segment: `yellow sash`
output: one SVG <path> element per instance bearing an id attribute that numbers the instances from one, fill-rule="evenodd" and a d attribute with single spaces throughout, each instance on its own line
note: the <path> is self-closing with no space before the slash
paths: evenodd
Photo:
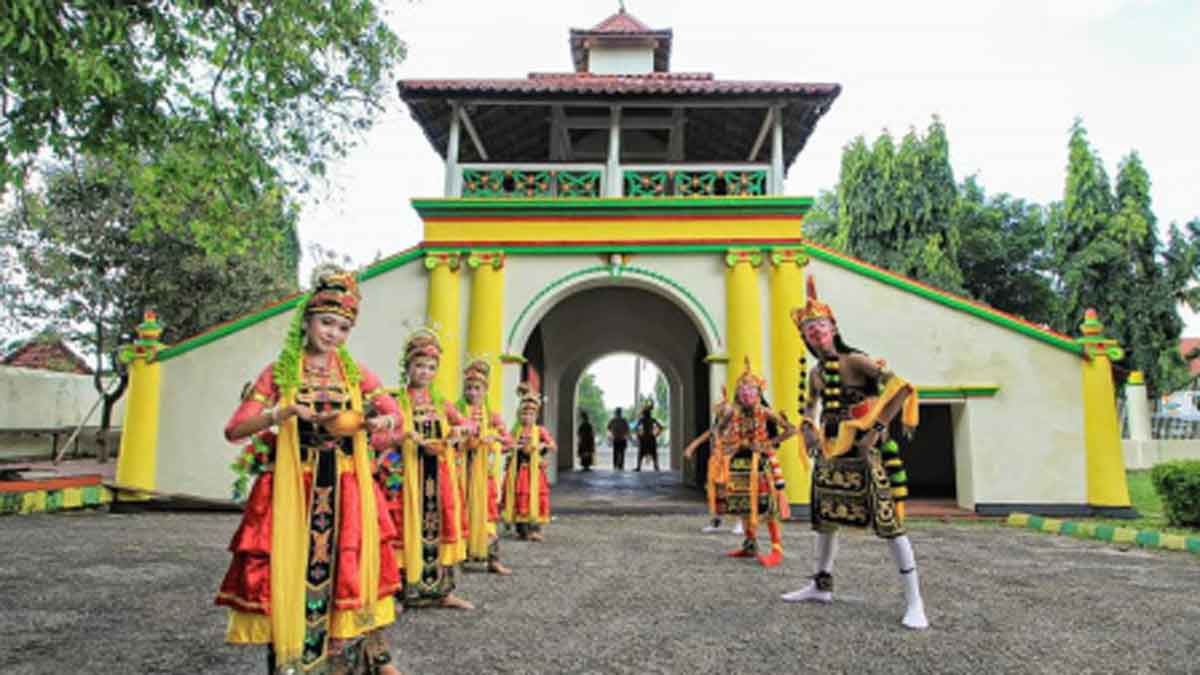
<path id="1" fill-rule="evenodd" d="M 417 443 L 406 439 L 402 445 L 404 473 L 403 500 L 404 506 L 404 566 L 406 582 L 414 584 L 421 580 L 423 569 L 422 545 L 423 507 L 422 501 L 423 487 L 420 482 L 419 467 L 420 451 Z M 448 489 L 452 491 L 451 499 L 462 505 L 462 496 L 459 492 L 459 482 L 457 476 L 456 453 L 452 447 L 445 445 L 437 464 L 445 462 L 449 469 L 450 479 Z M 465 540 L 460 536 L 455 544 L 447 546 L 439 541 L 439 565 L 451 566 L 465 558 L 466 549 Z M 436 440 L 443 440 L 449 435 L 449 422 L 438 401 L 434 401 L 435 411 L 440 422 L 441 437 Z M 413 420 L 412 405 L 406 394 L 400 400 L 407 424 Z M 426 481 L 438 481 L 439 475 L 425 476 Z"/>
<path id="2" fill-rule="evenodd" d="M 530 454 L 529 468 L 530 490 L 530 502 L 528 519 L 520 522 L 548 522 L 548 514 L 540 513 L 540 479 L 541 451 L 539 426 L 534 425 L 530 434 Z M 506 478 L 504 520 L 509 523 L 515 522 L 516 515 L 516 482 L 519 466 L 519 448 L 514 451 Z M 517 428 L 514 434 L 518 440 L 524 432 L 523 425 Z"/>
<path id="3" fill-rule="evenodd" d="M 493 431 L 486 406 L 484 406 L 478 439 L 471 439 L 467 442 L 476 444 L 473 456 L 469 454 L 470 462 L 464 481 L 468 513 L 468 533 L 467 550 L 470 557 L 477 560 L 486 559 L 489 535 L 487 518 L 488 514 L 488 482 L 489 460 L 492 445 L 483 441 Z M 464 412 L 468 416 L 471 412 L 469 404 Z"/>
<path id="4" fill-rule="evenodd" d="M 271 613 L 272 640 L 278 664 L 299 663 L 302 657 L 305 627 L 306 572 L 308 564 L 308 533 L 303 482 L 303 467 L 300 460 L 298 418 L 292 417 L 280 426 L 277 442 L 272 497 L 272 547 L 270 559 Z M 359 620 L 370 623 L 375 619 L 380 573 L 380 546 L 377 509 L 365 429 L 353 435 L 353 457 L 360 498 L 361 534 Z M 363 407 L 361 387 L 350 385 L 351 409 L 361 414 Z M 283 393 L 280 404 L 285 407 L 295 403 L 295 391 Z"/>
<path id="5" fill-rule="evenodd" d="M 865 416 L 840 422 L 838 436 L 833 439 L 825 439 L 823 443 L 823 454 L 827 457 L 835 457 L 846 453 L 852 448 L 858 433 L 870 431 L 876 422 L 886 425 L 900 412 L 903 426 L 910 429 L 917 426 L 919 419 L 919 399 L 914 386 L 897 376 L 892 376 L 884 390 Z"/>

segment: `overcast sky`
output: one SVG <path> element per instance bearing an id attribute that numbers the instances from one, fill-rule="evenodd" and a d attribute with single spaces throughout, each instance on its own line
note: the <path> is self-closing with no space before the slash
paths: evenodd
<path id="1" fill-rule="evenodd" d="M 1122 155 L 1139 151 L 1153 182 L 1154 209 L 1162 225 L 1200 217 L 1200 145 L 1196 131 L 1200 74 L 1200 0 L 944 0 L 805 2 L 798 0 L 627 0 L 628 11 L 653 28 L 674 28 L 673 71 L 712 71 L 717 77 L 841 83 L 844 91 L 818 126 L 787 177 L 788 194 L 812 196 L 836 183 L 842 146 L 859 133 L 872 138 L 886 128 L 898 136 L 938 115 L 947 127 L 956 179 L 976 174 L 989 192 L 1005 192 L 1043 204 L 1061 198 L 1065 176 L 1067 135 L 1073 119 L 1080 115 L 1113 179 Z M 570 71 L 567 29 L 591 27 L 617 9 L 617 0 L 530 0 L 502 3 L 473 0 L 422 0 L 389 2 L 390 21 L 410 50 L 397 78 L 474 77 L 523 77 L 530 71 Z M 355 153 L 331 172 L 337 187 L 322 205 L 305 208 L 300 236 L 345 253 L 363 263 L 419 242 L 421 225 L 408 199 L 442 195 L 442 164 L 397 97 L 391 98 L 386 116 Z M 1200 320 L 1190 316 L 1188 333 L 1200 335 Z"/>

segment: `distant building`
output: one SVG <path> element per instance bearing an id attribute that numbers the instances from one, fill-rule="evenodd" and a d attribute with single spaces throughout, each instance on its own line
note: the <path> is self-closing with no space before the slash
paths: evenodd
<path id="1" fill-rule="evenodd" d="M 48 340 L 35 338 L 21 345 L 3 357 L 2 364 L 8 366 L 89 375 L 94 372 L 83 359 L 59 338 Z"/>

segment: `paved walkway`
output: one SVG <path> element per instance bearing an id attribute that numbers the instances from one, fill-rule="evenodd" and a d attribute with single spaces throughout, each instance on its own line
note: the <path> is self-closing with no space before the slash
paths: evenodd
<path id="1" fill-rule="evenodd" d="M 723 558 L 719 552 L 737 544 L 735 536 L 699 534 L 702 518 L 681 515 L 635 517 L 563 516 L 549 527 L 543 545 L 505 540 L 501 549 L 515 576 L 461 575 L 461 592 L 481 606 L 475 613 L 433 609 L 405 613 L 390 631 L 405 673 L 700 673 L 899 672 L 1045 673 L 1106 672 L 1195 672 L 1200 661 L 1199 563 L 1189 554 L 1118 549 L 1104 544 L 978 524 L 914 524 L 913 534 L 932 630 L 912 633 L 898 626 L 902 605 L 899 583 L 884 544 L 870 536 L 844 535 L 837 565 L 838 600 L 830 606 L 793 606 L 778 601 L 779 593 L 802 586 L 811 566 L 812 535 L 806 526 L 789 523 L 784 532 L 788 558 L 780 569 L 764 570 L 751 561 Z M 239 520 L 235 514 L 94 514 L 13 516 L 0 520 L 5 546 L 0 565 L 0 672 L 8 674 L 81 672 L 242 674 L 263 672 L 262 650 L 223 645 L 224 614 L 211 600 L 229 559 L 225 547 Z"/>

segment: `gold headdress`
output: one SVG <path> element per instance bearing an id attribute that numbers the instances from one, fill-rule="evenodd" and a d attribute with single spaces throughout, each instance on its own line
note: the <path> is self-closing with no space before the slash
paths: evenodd
<path id="1" fill-rule="evenodd" d="M 489 382 L 491 365 L 485 357 L 476 357 L 469 360 L 464 368 L 463 373 L 464 383 L 475 382 L 479 382 L 486 388 Z"/>
<path id="2" fill-rule="evenodd" d="M 357 318 L 361 294 L 354 274 L 331 265 L 324 265 L 313 271 L 313 291 L 305 306 L 305 315 L 325 313 L 337 314 L 353 321 Z"/>
<path id="3" fill-rule="evenodd" d="M 767 380 L 752 371 L 749 357 L 747 356 L 744 361 L 744 370 L 735 383 L 739 387 L 746 385 L 751 385 L 757 387 L 760 392 L 765 392 L 767 387 Z"/>
<path id="4" fill-rule="evenodd" d="M 531 409 L 536 412 L 540 409 L 543 401 L 541 396 L 531 384 L 527 382 L 522 382 L 517 386 L 518 406 L 518 412 L 524 412 Z"/>
<path id="5" fill-rule="evenodd" d="M 403 364 L 406 370 L 415 357 L 424 356 L 431 357 L 440 361 L 440 357 L 442 352 L 438 335 L 434 329 L 424 326 L 414 329 L 405 340 Z"/>
<path id="6" fill-rule="evenodd" d="M 804 307 L 792 308 L 791 317 L 796 327 L 801 328 L 804 322 L 823 318 L 828 319 L 836 326 L 836 321 L 832 309 L 826 304 L 819 301 L 815 285 L 815 280 L 812 275 L 808 275 L 806 285 L 806 303 Z"/>

